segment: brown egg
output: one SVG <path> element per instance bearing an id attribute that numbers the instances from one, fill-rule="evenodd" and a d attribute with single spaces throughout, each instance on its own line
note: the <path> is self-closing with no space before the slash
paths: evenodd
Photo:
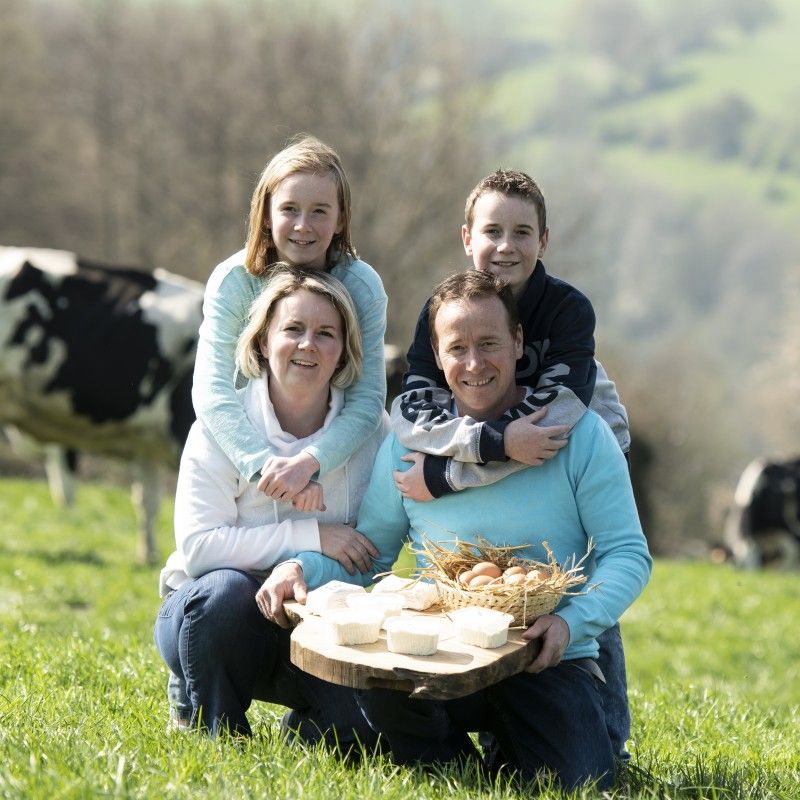
<path id="1" fill-rule="evenodd" d="M 504 576 L 519 575 L 526 575 L 526 569 L 520 566 L 513 566 L 507 568 L 503 573 Z"/>
<path id="2" fill-rule="evenodd" d="M 475 577 L 475 573 L 471 570 L 467 570 L 458 576 L 458 580 L 462 585 L 467 586 L 470 582 L 473 577 Z"/>
<path id="3" fill-rule="evenodd" d="M 495 579 L 488 575 L 475 575 L 471 580 L 469 584 L 469 588 L 478 588 L 492 583 Z"/>
<path id="4" fill-rule="evenodd" d="M 499 578 L 502 574 L 502 570 L 495 564 L 491 562 L 481 562 L 473 566 L 472 570 L 475 575 L 486 575 L 492 578 Z"/>
<path id="5" fill-rule="evenodd" d="M 543 569 L 533 569 L 528 572 L 526 576 L 526 582 L 538 582 L 542 581 L 547 580 L 550 576 L 548 571 Z"/>
<path id="6" fill-rule="evenodd" d="M 503 579 L 503 583 L 509 585 L 519 585 L 524 584 L 526 580 L 526 576 L 523 571 L 523 573 L 504 574 Z"/>

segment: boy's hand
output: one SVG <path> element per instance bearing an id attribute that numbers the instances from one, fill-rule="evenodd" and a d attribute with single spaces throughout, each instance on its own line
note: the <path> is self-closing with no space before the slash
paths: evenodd
<path id="1" fill-rule="evenodd" d="M 257 485 L 257 489 L 273 499 L 289 502 L 294 499 L 299 492 L 306 487 L 310 479 L 319 469 L 320 465 L 314 457 L 307 453 L 301 453 L 291 457 L 282 457 L 272 456 L 266 460 L 261 470 L 262 476 Z"/>
<path id="2" fill-rule="evenodd" d="M 310 480 L 306 486 L 296 495 L 292 501 L 294 508 L 300 511 L 307 512 L 315 511 L 324 512 L 326 508 L 324 501 L 323 487 L 316 481 Z"/>
<path id="3" fill-rule="evenodd" d="M 333 523 L 320 523 L 319 530 L 321 552 L 326 556 L 337 560 L 347 571 L 350 575 L 354 575 L 356 568 L 363 574 L 367 572 L 372 566 L 371 558 L 379 557 L 379 552 L 369 539 L 349 525 Z"/>
<path id="4" fill-rule="evenodd" d="M 562 617 L 555 615 L 545 615 L 538 618 L 522 635 L 522 639 L 532 639 L 541 638 L 541 649 L 538 655 L 524 671 L 536 673 L 558 664 L 570 641 L 570 634 L 569 627 Z"/>
<path id="5" fill-rule="evenodd" d="M 413 462 L 414 466 L 405 471 L 393 470 L 393 477 L 397 488 L 403 497 L 420 502 L 426 502 L 434 499 L 427 487 L 424 477 L 424 468 L 425 454 L 417 452 L 412 452 L 401 457 L 401 461 Z"/>
<path id="6" fill-rule="evenodd" d="M 537 466 L 556 455 L 558 451 L 568 443 L 567 439 L 560 438 L 570 430 L 569 425 L 539 426 L 534 424 L 544 417 L 547 408 L 541 408 L 534 412 L 511 422 L 506 428 L 504 434 L 504 446 L 506 455 L 512 459 L 528 465 Z"/>
<path id="7" fill-rule="evenodd" d="M 266 619 L 277 624 L 287 629 L 290 625 L 283 609 L 284 602 L 294 599 L 303 604 L 305 603 L 307 589 L 301 566 L 295 562 L 288 562 L 279 565 L 275 568 L 257 592 L 255 598 L 259 609 Z"/>

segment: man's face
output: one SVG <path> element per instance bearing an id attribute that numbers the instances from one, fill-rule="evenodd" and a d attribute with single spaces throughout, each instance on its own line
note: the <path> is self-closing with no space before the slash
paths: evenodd
<path id="1" fill-rule="evenodd" d="M 515 336 L 510 333 L 506 308 L 495 295 L 466 301 L 450 301 L 441 305 L 435 319 L 435 329 L 437 340 L 435 355 L 438 366 L 443 370 L 448 384 L 455 398 L 460 415 L 468 415 L 479 421 L 497 419 L 509 408 L 517 403 L 519 394 L 515 379 L 515 363 L 522 353 L 522 328 L 518 326 Z"/>
<path id="2" fill-rule="evenodd" d="M 534 270 L 538 259 L 546 249 L 548 237 L 547 229 L 543 232 L 539 230 L 536 206 L 528 200 L 495 192 L 490 192 L 479 197 L 474 206 L 472 226 L 463 225 L 462 236 L 466 254 L 472 257 L 475 268 L 488 272 L 509 284 L 515 297 L 519 297 Z"/>

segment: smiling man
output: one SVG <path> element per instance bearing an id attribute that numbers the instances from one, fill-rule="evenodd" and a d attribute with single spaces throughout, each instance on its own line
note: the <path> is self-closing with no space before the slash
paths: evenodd
<path id="1" fill-rule="evenodd" d="M 511 287 L 523 333 L 523 352 L 516 364 L 516 383 L 530 388 L 518 413 L 508 412 L 501 418 L 482 421 L 468 415 L 454 416 L 451 393 L 431 344 L 428 301 L 419 317 L 400 394 L 392 404 L 392 427 L 401 443 L 412 451 L 405 459 L 415 462 L 412 468 L 398 474 L 398 489 L 408 498 L 423 501 L 495 482 L 526 466 L 536 466 L 553 457 L 568 441 L 565 436 L 590 408 L 610 425 L 623 452 L 627 453 L 630 443 L 626 411 L 620 402 L 616 388 L 594 356 L 595 315 L 589 299 L 576 288 L 549 273 L 541 260 L 551 240 L 544 195 L 534 178 L 523 171 L 498 169 L 481 179 L 467 197 L 461 239 L 475 269 L 492 274 Z M 599 660 L 608 681 L 600 690 L 614 752 L 623 760 L 630 758 L 626 748 L 630 725 L 623 644 L 617 624 L 599 636 Z"/>
<path id="2" fill-rule="evenodd" d="M 518 471 L 491 485 L 475 487 L 425 503 L 403 497 L 396 485 L 397 474 L 411 466 L 402 459 L 408 452 L 392 433 L 381 446 L 358 520 L 358 530 L 368 536 L 382 553 L 375 563 L 376 572 L 389 568 L 406 538 L 419 548 L 423 536 L 445 545 L 484 537 L 499 545 L 526 545 L 522 557 L 546 561 L 545 540 L 561 564 L 583 557 L 592 541 L 593 549 L 585 567 L 592 591 L 565 598 L 553 614 L 540 617 L 524 635 L 541 641 L 541 651 L 524 672 L 467 697 L 445 702 L 413 700 L 398 691 L 376 690 L 359 693 L 359 704 L 373 728 L 385 736 L 396 764 L 448 762 L 478 756 L 467 733 L 490 730 L 497 742 L 489 758 L 494 767 L 506 763 L 530 781 L 542 770 L 554 773 L 562 784 L 571 787 L 596 778 L 604 788 L 613 782 L 613 757 L 598 688 L 603 676 L 597 664 L 597 636 L 614 624 L 650 579 L 651 561 L 637 515 L 625 459 L 608 425 L 593 412 L 587 412 L 572 430 L 570 445 L 540 466 Z M 531 388 L 516 386 L 514 368 L 522 343 L 512 291 L 487 272 L 469 271 L 449 277 L 434 291 L 429 312 L 433 349 L 453 396 L 453 412 L 482 421 L 500 418 L 523 405 Z M 283 600 L 305 582 L 316 586 L 330 579 L 349 579 L 339 565 L 314 553 L 303 553 L 274 571 L 275 601 Z"/>

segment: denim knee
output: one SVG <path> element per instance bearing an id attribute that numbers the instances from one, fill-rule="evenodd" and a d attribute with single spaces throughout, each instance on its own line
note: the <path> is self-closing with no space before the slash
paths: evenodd
<path id="1" fill-rule="evenodd" d="M 256 634 L 263 635 L 266 621 L 259 611 L 255 601 L 255 594 L 260 584 L 255 578 L 239 571 L 228 569 L 222 569 L 208 573 L 195 581 L 191 595 L 184 606 L 184 615 L 190 617 L 194 633 L 202 634 L 208 645 L 216 650 L 217 654 L 225 652 L 223 648 L 236 648 L 243 634 Z"/>
<path id="2" fill-rule="evenodd" d="M 567 660 L 538 674 L 521 673 L 490 687 L 487 691 L 496 713 L 494 728 L 500 747 L 525 780 L 535 780 L 538 770 L 543 769 L 556 773 L 559 783 L 572 789 L 588 780 L 598 780 L 601 788 L 607 788 L 613 784 L 613 758 L 597 687 L 597 678 Z"/>

